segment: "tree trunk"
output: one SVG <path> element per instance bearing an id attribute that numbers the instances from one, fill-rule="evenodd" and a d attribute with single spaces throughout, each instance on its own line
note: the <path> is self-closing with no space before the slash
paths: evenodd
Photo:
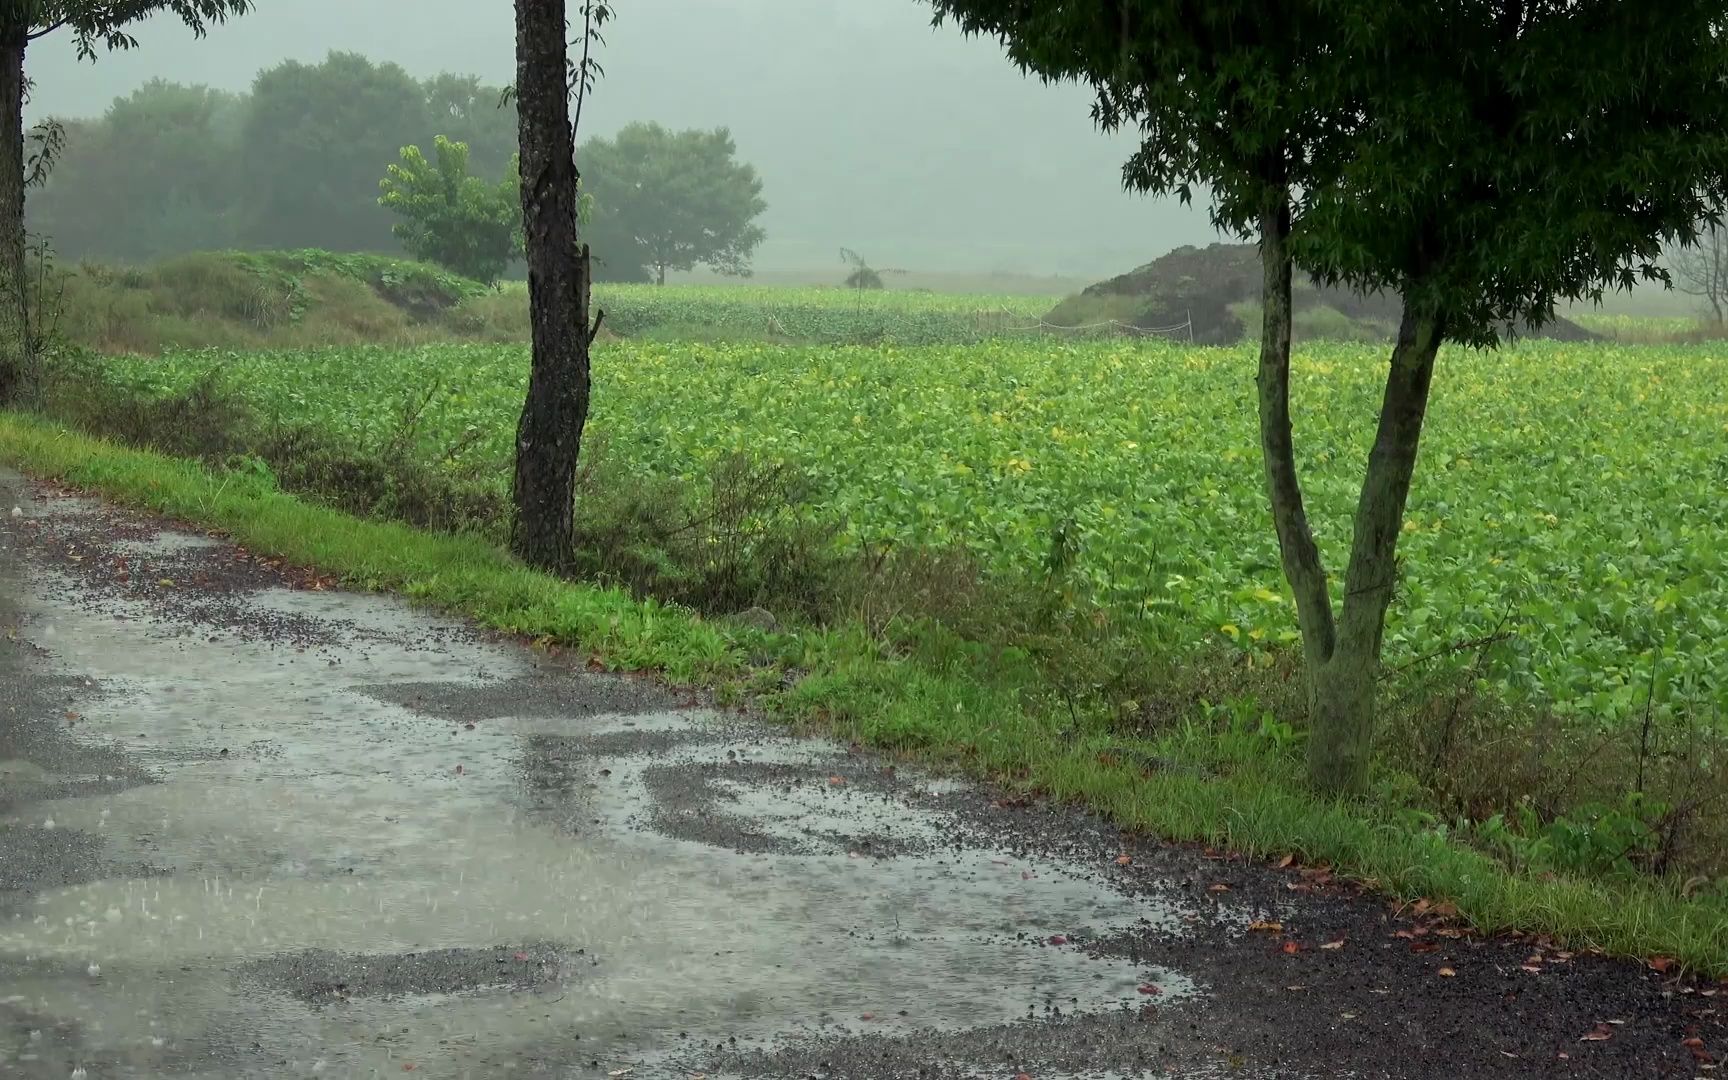
<path id="1" fill-rule="evenodd" d="M 657 286 L 665 286 L 666 268 L 665 264 L 657 264 Z"/>
<path id="2" fill-rule="evenodd" d="M 28 27 L 0 26 L 0 110 L 4 131 L 0 135 L 0 405 L 15 403 L 32 372 L 33 363 L 28 304 L 24 173 L 25 141 L 23 113 L 25 79 L 24 66 Z"/>
<path id="3" fill-rule="evenodd" d="M 1290 229 L 1290 211 L 1287 193 L 1281 193 L 1262 210 L 1260 244 L 1264 272 L 1262 337 L 1257 381 L 1262 454 L 1271 506 L 1285 575 L 1293 589 L 1312 696 L 1314 690 L 1312 675 L 1332 656 L 1335 631 L 1326 573 L 1308 522 L 1294 457 L 1289 395 L 1292 310 L 1291 303 L 1292 267 L 1286 244 Z"/>
<path id="4" fill-rule="evenodd" d="M 1307 518 L 1294 455 L 1289 395 L 1292 267 L 1286 245 L 1291 225 L 1288 197 L 1284 193 L 1268 201 L 1260 218 L 1264 316 L 1257 382 L 1263 463 L 1284 572 L 1293 590 L 1303 645 L 1310 717 L 1309 773 L 1316 788 L 1333 794 L 1361 791 L 1367 782 L 1385 616 L 1394 592 L 1396 547 L 1415 464 L 1435 360 L 1444 329 L 1442 314 L 1430 307 L 1406 304 L 1388 375 L 1378 429 L 1358 505 L 1341 613 L 1335 615 L 1324 566 Z"/>
<path id="5" fill-rule="evenodd" d="M 1311 781 L 1324 792 L 1347 793 L 1361 791 L 1367 783 L 1385 617 L 1393 596 L 1397 572 L 1396 549 L 1415 466 L 1436 357 L 1444 331 L 1444 314 L 1428 305 L 1406 301 L 1399 334 L 1391 359 L 1377 432 L 1357 508 L 1343 604 L 1331 655 L 1311 673 L 1312 707 L 1309 767 Z"/>
<path id="6" fill-rule="evenodd" d="M 575 472 L 590 401 L 589 253 L 577 237 L 578 181 L 567 86 L 565 0 L 515 0 L 521 191 L 531 320 L 532 356 L 528 391 L 518 427 L 513 496 L 512 548 L 527 564 L 554 572 L 568 569 L 573 552 Z"/>

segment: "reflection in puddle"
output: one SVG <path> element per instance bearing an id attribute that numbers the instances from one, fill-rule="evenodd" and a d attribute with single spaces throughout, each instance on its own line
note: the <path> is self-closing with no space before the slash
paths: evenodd
<path id="1" fill-rule="evenodd" d="M 914 778 L 870 780 L 837 747 L 715 728 L 702 714 L 649 712 L 460 722 L 391 704 L 363 688 L 395 683 L 476 693 L 534 675 L 524 651 L 482 640 L 385 598 L 274 592 L 244 602 L 360 630 L 358 641 L 306 651 L 226 634 L 167 635 L 140 605 L 71 609 L 26 595 L 31 634 L 63 663 L 109 688 L 104 696 L 74 703 L 83 740 L 119 742 L 163 783 L 51 804 L 57 826 L 100 836 L 112 864 L 163 867 L 165 877 L 115 877 L 42 892 L 17 918 L 0 921 L 0 980 L 15 1007 L 77 1026 L 52 1062 L 105 1061 L 104 1076 L 205 1075 L 372 1075 L 412 1064 L 418 1076 L 492 1076 L 534 1060 L 547 1070 L 518 1075 L 587 1075 L 588 1062 L 665 1047 L 823 1033 L 947 1030 L 1140 1004 L 1150 983 L 1166 1004 L 1193 992 L 1183 974 L 1088 957 L 1077 942 L 1142 925 L 1178 933 L 1184 911 L 1122 896 L 1074 868 L 966 844 L 963 822 L 931 795 L 961 788 Z M 544 980 L 474 974 L 517 942 L 538 942 L 561 958 Z M 42 1040 L 0 1025 L 0 1071 L 51 1062 Z M 287 977 L 318 957 L 310 992 Z M 390 956 L 439 952 L 449 958 L 392 963 Z M 313 990 L 340 1004 L 303 1000 Z"/>

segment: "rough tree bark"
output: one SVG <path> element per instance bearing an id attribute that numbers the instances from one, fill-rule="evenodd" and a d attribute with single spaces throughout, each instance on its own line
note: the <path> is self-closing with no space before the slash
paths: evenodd
<path id="1" fill-rule="evenodd" d="M 23 116 L 25 85 L 24 65 L 29 26 L 0 26 L 0 122 L 5 128 L 0 134 L 0 404 L 11 404 L 19 395 L 32 368 L 27 282 L 27 249 L 24 212 L 25 190 L 25 140 Z"/>
<path id="2" fill-rule="evenodd" d="M 1288 197 L 1270 200 L 1261 217 L 1261 250 L 1264 272 L 1264 317 L 1257 382 L 1263 463 L 1283 568 L 1294 593 L 1303 645 L 1310 717 L 1309 769 L 1311 782 L 1323 792 L 1348 793 L 1361 790 L 1367 782 L 1385 616 L 1392 598 L 1396 572 L 1396 548 L 1414 468 L 1443 321 L 1440 312 L 1407 303 L 1391 361 L 1379 423 L 1359 501 L 1341 611 L 1335 615 L 1323 562 L 1309 525 L 1295 462 L 1289 397 L 1292 267 L 1287 245 L 1291 225 Z"/>
<path id="3" fill-rule="evenodd" d="M 1344 597 L 1332 655 L 1314 674 L 1314 713 L 1309 762 L 1311 780 L 1323 791 L 1356 792 L 1366 786 L 1384 627 L 1396 580 L 1396 549 L 1415 466 L 1437 352 L 1442 339 L 1442 315 L 1407 300 L 1389 369 L 1378 426 L 1357 507 Z"/>
<path id="4" fill-rule="evenodd" d="M 596 328 L 590 326 L 590 256 L 578 236 L 578 181 L 567 81 L 565 0 L 515 0 L 517 35 L 517 77 L 522 203 L 531 318 L 532 358 L 528 390 L 518 427 L 513 495 L 512 550 L 529 565 L 557 572 L 568 568 L 573 552 L 575 472 L 589 406 L 591 345 Z"/>

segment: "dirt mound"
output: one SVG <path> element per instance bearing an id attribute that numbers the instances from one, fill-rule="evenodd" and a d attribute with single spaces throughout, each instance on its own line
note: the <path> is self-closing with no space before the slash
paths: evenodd
<path id="1" fill-rule="evenodd" d="M 1263 276 L 1256 244 L 1213 244 L 1205 248 L 1183 246 L 1126 274 L 1098 283 L 1063 301 L 1044 318 L 1050 323 L 1071 326 L 1112 319 L 1141 328 L 1165 328 L 1192 323 L 1193 341 L 1203 344 L 1231 344 L 1243 339 L 1257 319 Z M 1367 294 L 1339 287 L 1321 287 L 1299 277 L 1293 288 L 1293 314 L 1297 339 L 1391 340 L 1402 312 L 1399 297 L 1385 293 Z M 1595 340 L 1596 336 L 1562 317 L 1539 329 L 1522 328 L 1519 336 L 1571 341 Z"/>

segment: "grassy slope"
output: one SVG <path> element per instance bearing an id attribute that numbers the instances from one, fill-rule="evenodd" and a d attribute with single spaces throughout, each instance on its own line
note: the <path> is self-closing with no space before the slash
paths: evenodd
<path id="1" fill-rule="evenodd" d="M 47 289 L 48 319 L 67 342 L 105 354 L 156 354 L 171 348 L 257 349 L 376 344 L 413 345 L 440 341 L 505 342 L 528 340 L 526 286 L 507 282 L 495 290 L 424 264 L 382 255 L 297 251 L 193 253 L 135 269 L 80 263 Z M 661 288 L 637 285 L 598 285 L 595 300 L 607 313 L 606 328 L 623 334 L 687 340 L 771 340 L 824 342 L 866 340 L 925 341 L 971 340 L 1003 323 L 1019 323 L 1048 305 L 1042 296 L 921 292 L 898 288 L 876 293 L 846 295 L 837 288 L 732 285 Z"/>
<path id="2" fill-rule="evenodd" d="M 525 570 L 487 543 L 358 519 L 296 500 L 252 478 L 213 474 L 193 464 L 98 442 L 27 417 L 0 414 L 0 461 L 122 501 L 218 529 L 256 550 L 335 573 L 356 588 L 391 590 L 508 632 L 573 645 L 592 653 L 611 669 L 653 669 L 674 680 L 750 694 L 769 711 L 930 762 L 1092 805 L 1125 826 L 1262 856 L 1288 852 L 1372 882 L 1394 897 L 1451 901 L 1476 927 L 1549 933 L 1568 945 L 1635 956 L 1664 955 L 1711 974 L 1728 975 L 1728 912 L 1642 886 L 1520 874 L 1430 832 L 1412 833 L 1350 806 L 1316 801 L 1301 790 L 1293 760 L 1246 755 L 1222 778 L 1200 779 L 1172 771 L 1145 772 L 1063 733 L 1060 719 L 1027 713 L 1013 675 L 946 649 L 896 656 L 859 632 L 808 632 L 768 636 L 594 587 L 558 581 Z M 781 669 L 796 667 L 811 673 L 788 691 L 777 691 Z M 761 654 L 780 658 L 759 669 L 746 658 Z"/>

